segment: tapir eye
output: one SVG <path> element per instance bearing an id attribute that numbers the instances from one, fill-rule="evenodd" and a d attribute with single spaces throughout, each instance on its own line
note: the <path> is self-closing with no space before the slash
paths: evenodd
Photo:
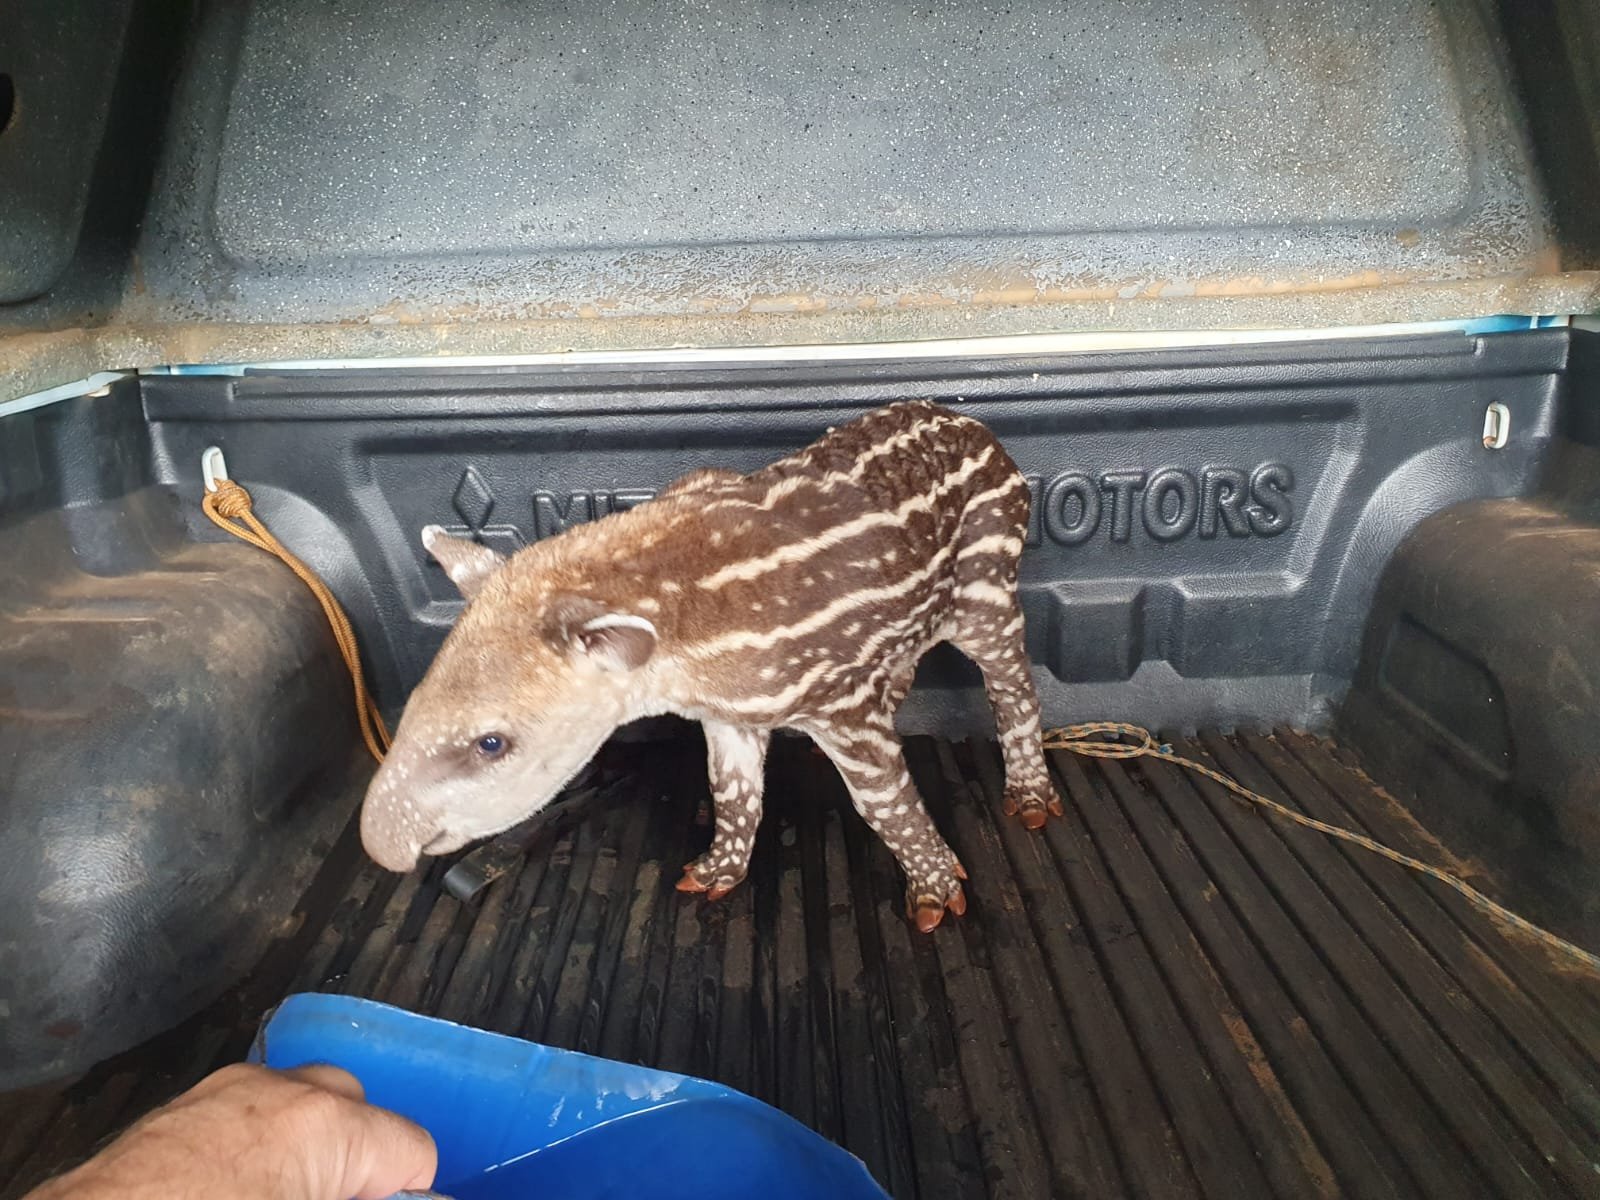
<path id="1" fill-rule="evenodd" d="M 475 742 L 475 747 L 479 754 L 487 759 L 496 759 L 503 756 L 510 749 L 510 740 L 504 735 L 497 733 L 490 733 L 482 736 Z"/>

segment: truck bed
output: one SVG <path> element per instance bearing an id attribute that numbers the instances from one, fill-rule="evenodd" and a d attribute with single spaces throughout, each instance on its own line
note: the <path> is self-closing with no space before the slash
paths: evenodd
<path id="1" fill-rule="evenodd" d="M 908 750 L 919 786 L 970 873 L 968 914 L 923 937 L 905 921 L 895 863 L 853 814 L 834 770 L 802 740 L 779 740 L 769 767 L 769 808 L 749 880 L 718 904 L 674 891 L 680 868 L 710 837 L 698 740 L 611 746 L 592 787 L 565 806 L 518 868 L 463 905 L 440 889 L 447 862 L 402 879 L 375 869 L 347 829 L 282 938 L 248 981 L 195 1019 L 70 1086 L 0 1099 L 0 1178 L 12 1197 L 216 1065 L 241 1057 L 264 1010 L 293 990 L 343 991 L 539 1041 L 717 1079 L 773 1103 L 857 1153 L 894 1196 L 1528 1196 L 1593 1194 L 1600 1165 L 1600 1002 L 1595 982 L 1499 930 L 1452 892 L 1360 850 L 1258 814 L 1209 782 L 1168 764 L 1052 757 L 1068 816 L 1031 835 L 998 812 L 999 755 L 993 744 L 912 739 Z M 1174 746 L 1287 803 L 1459 872 L 1492 892 L 1495 878 L 1456 858 L 1331 742 L 1286 730 L 1174 739 Z"/>

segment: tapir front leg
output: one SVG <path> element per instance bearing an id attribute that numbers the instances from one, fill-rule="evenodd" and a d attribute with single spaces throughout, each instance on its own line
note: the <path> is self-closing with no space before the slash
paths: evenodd
<path id="1" fill-rule="evenodd" d="M 707 746 L 709 783 L 715 807 L 715 828 L 712 845 L 705 855 L 686 865 L 684 877 L 677 884 L 678 891 L 707 893 L 711 900 L 719 899 L 745 878 L 763 810 L 764 764 L 771 732 L 706 721 L 703 725 Z"/>

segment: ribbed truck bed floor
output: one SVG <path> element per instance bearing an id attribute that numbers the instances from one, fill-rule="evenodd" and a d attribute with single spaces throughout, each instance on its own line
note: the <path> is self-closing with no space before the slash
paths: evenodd
<path id="1" fill-rule="evenodd" d="M 723 1081 L 772 1102 L 855 1152 L 895 1197 L 1192 1196 L 1592 1196 L 1600 1193 L 1600 985 L 1499 931 L 1452 892 L 1365 852 L 1259 814 L 1205 780 L 1165 763 L 1052 758 L 1068 815 L 1033 835 L 999 813 L 999 759 L 993 745 L 911 741 L 913 774 L 971 875 L 967 915 L 924 937 L 907 923 L 895 864 L 852 812 L 834 771 L 802 741 L 780 740 L 769 765 L 769 806 L 749 880 L 718 904 L 674 891 L 681 866 L 707 843 L 704 776 L 697 743 L 613 747 L 596 803 L 574 809 L 522 864 L 466 906 L 438 890 L 442 869 L 398 879 L 366 864 L 351 833 L 334 849 L 299 927 L 246 986 L 188 1024 L 65 1091 L 0 1100 L 0 1165 L 12 1195 L 215 1064 L 241 1056 L 263 1008 L 290 990 L 325 989 L 369 996 L 472 1025 Z M 1460 871 L 1472 873 L 1327 742 L 1288 732 L 1177 740 L 1176 747 L 1293 806 Z"/>

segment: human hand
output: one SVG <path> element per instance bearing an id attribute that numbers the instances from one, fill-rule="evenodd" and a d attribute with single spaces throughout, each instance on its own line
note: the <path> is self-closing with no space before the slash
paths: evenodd
<path id="1" fill-rule="evenodd" d="M 143 1118 L 92 1160 L 35 1190 L 26 1200 L 245 1200 L 382 1200 L 398 1191 L 430 1188 L 438 1160 L 430 1135 L 394 1113 L 365 1104 L 362 1086 L 352 1075 L 333 1067 L 316 1066 L 283 1072 L 238 1064 L 216 1072 L 166 1106 Z"/>

